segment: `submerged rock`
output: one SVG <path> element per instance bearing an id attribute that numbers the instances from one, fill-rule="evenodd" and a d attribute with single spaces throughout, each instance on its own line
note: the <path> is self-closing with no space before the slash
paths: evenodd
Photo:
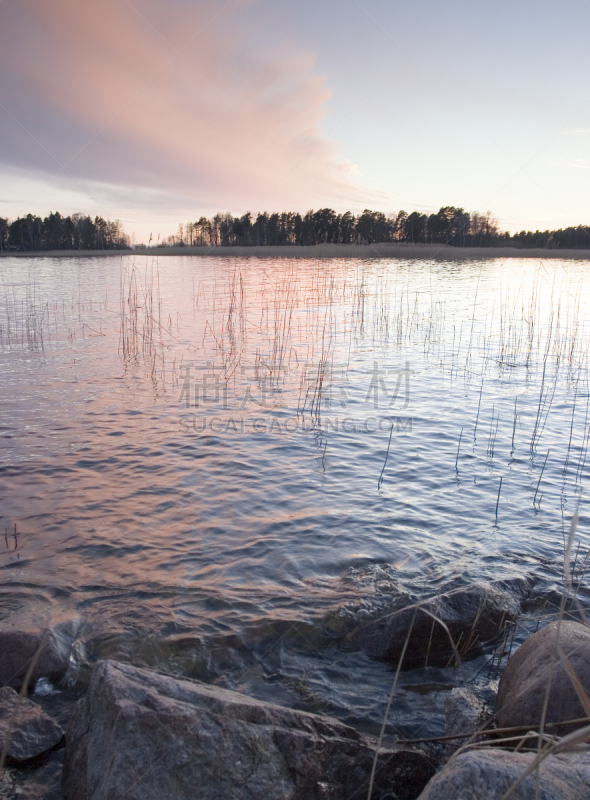
<path id="1" fill-rule="evenodd" d="M 419 800 L 500 800 L 519 779 L 535 758 L 535 753 L 516 753 L 492 749 L 467 751 L 461 754 L 432 779 L 420 796 Z M 590 800 L 590 753 L 566 753 L 547 757 L 539 767 L 538 794 L 536 794 L 537 780 L 534 773 L 528 776 L 510 796 L 512 800 L 530 800 L 534 798 L 541 800 Z"/>
<path id="2" fill-rule="evenodd" d="M 280 800 L 346 800 L 366 795 L 375 752 L 375 742 L 336 720 L 253 700 L 235 692 L 105 660 L 95 667 L 87 695 L 78 703 L 66 735 L 63 788 L 66 800 L 159 800 L 163 798 L 213 800 L 220 798 Z M 373 799 L 389 796 L 407 800 L 416 797 L 435 771 L 436 762 L 421 750 L 392 747 L 380 751 Z"/>
<path id="3" fill-rule="evenodd" d="M 405 587 L 401 583 L 396 569 L 389 564 L 371 563 L 358 566 L 351 566 L 330 585 L 330 591 L 341 599 L 338 605 L 328 610 L 319 622 L 319 628 L 323 634 L 331 639 L 339 639 L 350 633 L 361 624 L 393 612 L 410 604 L 413 600 Z"/>
<path id="4" fill-rule="evenodd" d="M 445 666 L 454 662 L 454 652 L 449 639 L 449 632 L 462 658 L 476 652 L 478 645 L 495 638 L 501 633 L 506 623 L 515 620 L 520 612 L 522 600 L 526 597 L 533 583 L 531 579 L 523 577 L 507 581 L 475 584 L 443 594 L 380 618 L 361 626 L 346 638 L 345 648 L 353 650 L 361 649 L 374 658 L 398 664 L 407 638 L 408 643 L 403 663 L 404 668 L 431 666 Z"/>
<path id="5" fill-rule="evenodd" d="M 75 615 L 52 618 L 50 611 L 42 606 L 38 607 L 35 603 L 12 606 L 9 598 L 3 596 L 0 600 L 0 685 L 7 686 L 20 690 L 31 665 L 33 665 L 29 683 L 31 690 L 40 677 L 46 677 L 54 681 L 59 680 L 67 670 L 71 648 L 80 626 L 80 619 Z"/>
<path id="6" fill-rule="evenodd" d="M 590 695 L 590 628 L 580 623 L 572 621 L 553 622 L 531 636 L 523 643 L 509 660 L 500 681 L 496 706 L 498 727 L 534 726 L 540 723 L 547 692 L 550 686 L 546 723 L 555 723 L 582 718 L 586 715 L 572 681 L 568 675 L 557 650 L 557 644 L 565 654 L 586 692 Z M 564 726 L 551 729 L 551 733 L 565 734 L 572 731 L 576 726 Z"/>
<path id="7" fill-rule="evenodd" d="M 7 764 L 22 764 L 37 758 L 58 745 L 63 737 L 63 731 L 57 722 L 49 716 L 37 705 L 26 698 L 20 697 L 11 687 L 0 688 L 0 751 L 6 748 Z"/>

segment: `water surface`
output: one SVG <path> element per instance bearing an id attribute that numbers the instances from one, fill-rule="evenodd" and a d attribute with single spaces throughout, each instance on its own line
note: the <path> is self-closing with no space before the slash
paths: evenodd
<path id="1" fill-rule="evenodd" d="M 59 610 L 75 609 L 82 615 L 88 658 L 110 655 L 219 682 L 273 700 L 330 712 L 367 726 L 380 719 L 391 681 L 390 667 L 339 650 L 338 637 L 357 620 L 471 581 L 532 573 L 546 592 L 561 584 L 564 542 L 573 510 L 580 507 L 580 562 L 588 548 L 586 521 L 589 390 L 588 349 L 590 302 L 588 262 L 361 260 L 240 259 L 123 257 L 1 260 L 0 265 L 0 356 L 2 409 L 0 570 L 5 597 L 22 593 Z M 395 711 L 400 725 L 415 733 L 440 729 L 440 694 L 456 680 L 451 670 L 427 670 L 408 676 Z"/>

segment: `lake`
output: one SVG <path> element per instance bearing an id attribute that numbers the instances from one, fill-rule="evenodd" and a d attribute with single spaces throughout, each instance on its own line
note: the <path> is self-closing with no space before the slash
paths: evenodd
<path id="1" fill-rule="evenodd" d="M 531 574 L 546 595 L 561 586 L 564 548 L 574 510 L 581 510 L 575 545 L 579 570 L 587 555 L 590 286 L 587 261 L 519 259 L 468 261 L 136 257 L 8 258 L 0 260 L 1 463 L 0 567 L 4 600 L 25 596 L 56 611 L 77 609 L 85 626 L 72 681 L 83 680 L 84 662 L 108 656 L 216 682 L 268 700 L 328 713 L 373 731 L 381 720 L 392 680 L 391 667 L 340 649 L 337 638 L 359 621 L 472 581 Z M 394 705 L 392 723 L 401 734 L 431 735 L 441 731 L 443 690 L 465 679 L 451 670 L 427 668 L 407 674 Z M 473 679 L 485 669 L 487 654 L 466 668 Z"/>

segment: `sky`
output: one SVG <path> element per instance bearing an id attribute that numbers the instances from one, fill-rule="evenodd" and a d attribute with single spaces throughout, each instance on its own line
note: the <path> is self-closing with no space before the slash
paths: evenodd
<path id="1" fill-rule="evenodd" d="M 75 0 L 0 0 L 0 217 L 80 212 L 121 220 L 138 241 L 174 233 L 179 223 L 221 211 L 237 213 L 330 207 L 336 210 L 435 211 L 444 204 L 472 211 L 492 211 L 503 230 L 557 228 L 590 223 L 590 52 L 590 0 L 516 0 L 412 0 L 297 0 Z"/>

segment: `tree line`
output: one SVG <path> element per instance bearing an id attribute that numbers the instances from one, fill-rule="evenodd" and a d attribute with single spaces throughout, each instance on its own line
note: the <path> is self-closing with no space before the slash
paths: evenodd
<path id="1" fill-rule="evenodd" d="M 42 219 L 31 214 L 12 221 L 0 217 L 0 250 L 44 251 L 55 250 L 99 250 L 126 249 L 130 247 L 129 239 L 123 229 L 122 223 L 118 220 L 110 221 L 97 216 L 93 219 L 80 213 L 63 217 L 58 211 Z"/>
<path id="2" fill-rule="evenodd" d="M 185 246 L 289 246 L 327 244 L 369 244 L 391 242 L 451 245 L 461 247 L 476 247 L 513 246 L 523 248 L 573 249 L 590 248 L 590 226 L 580 226 L 550 231 L 522 231 L 513 235 L 501 231 L 491 213 L 466 212 L 463 208 L 445 206 L 431 214 L 401 211 L 390 215 L 366 209 L 358 216 L 349 211 L 338 214 L 333 209 L 325 208 L 303 214 L 293 212 L 246 214 L 236 217 L 229 213 L 220 213 L 210 218 L 202 216 L 196 221 L 180 224 L 177 233 L 158 243 L 156 247 Z M 97 250 L 128 249 L 132 245 L 119 220 L 111 221 L 78 213 L 67 217 L 55 212 L 42 219 L 31 214 L 12 222 L 0 217 L 0 250 L 40 251 L 45 250 Z"/>
<path id="3" fill-rule="evenodd" d="M 179 225 L 176 235 L 169 237 L 161 246 L 273 246 L 329 244 L 369 244 L 387 242 L 445 243 L 460 246 L 489 244 L 494 239 L 505 236 L 499 233 L 497 224 L 490 214 L 470 214 L 459 208 L 449 206 L 441 208 L 437 214 L 426 215 L 416 212 L 408 213 L 404 211 L 388 216 L 381 212 L 368 210 L 356 215 L 349 211 L 339 214 L 332 209 L 324 208 L 301 215 L 295 212 L 269 213 L 258 213 L 255 218 L 249 212 L 240 217 L 235 217 L 228 213 L 218 214 L 211 218 L 202 217 L 196 221 Z"/>
<path id="4" fill-rule="evenodd" d="M 366 210 L 356 216 L 350 211 L 340 214 L 328 208 L 308 212 L 304 215 L 294 212 L 258 213 L 255 218 L 249 212 L 240 217 L 220 213 L 209 219 L 203 216 L 196 221 L 180 224 L 176 233 L 157 246 L 269 246 L 331 244 L 369 244 L 387 242 L 442 244 L 464 247 L 488 247 L 507 245 L 525 248 L 590 248 L 590 226 L 571 227 L 554 231 L 525 231 L 512 235 L 501 231 L 491 213 L 466 212 L 463 208 L 444 206 L 438 212 L 430 214 L 403 211 L 387 216 L 381 212 Z"/>

